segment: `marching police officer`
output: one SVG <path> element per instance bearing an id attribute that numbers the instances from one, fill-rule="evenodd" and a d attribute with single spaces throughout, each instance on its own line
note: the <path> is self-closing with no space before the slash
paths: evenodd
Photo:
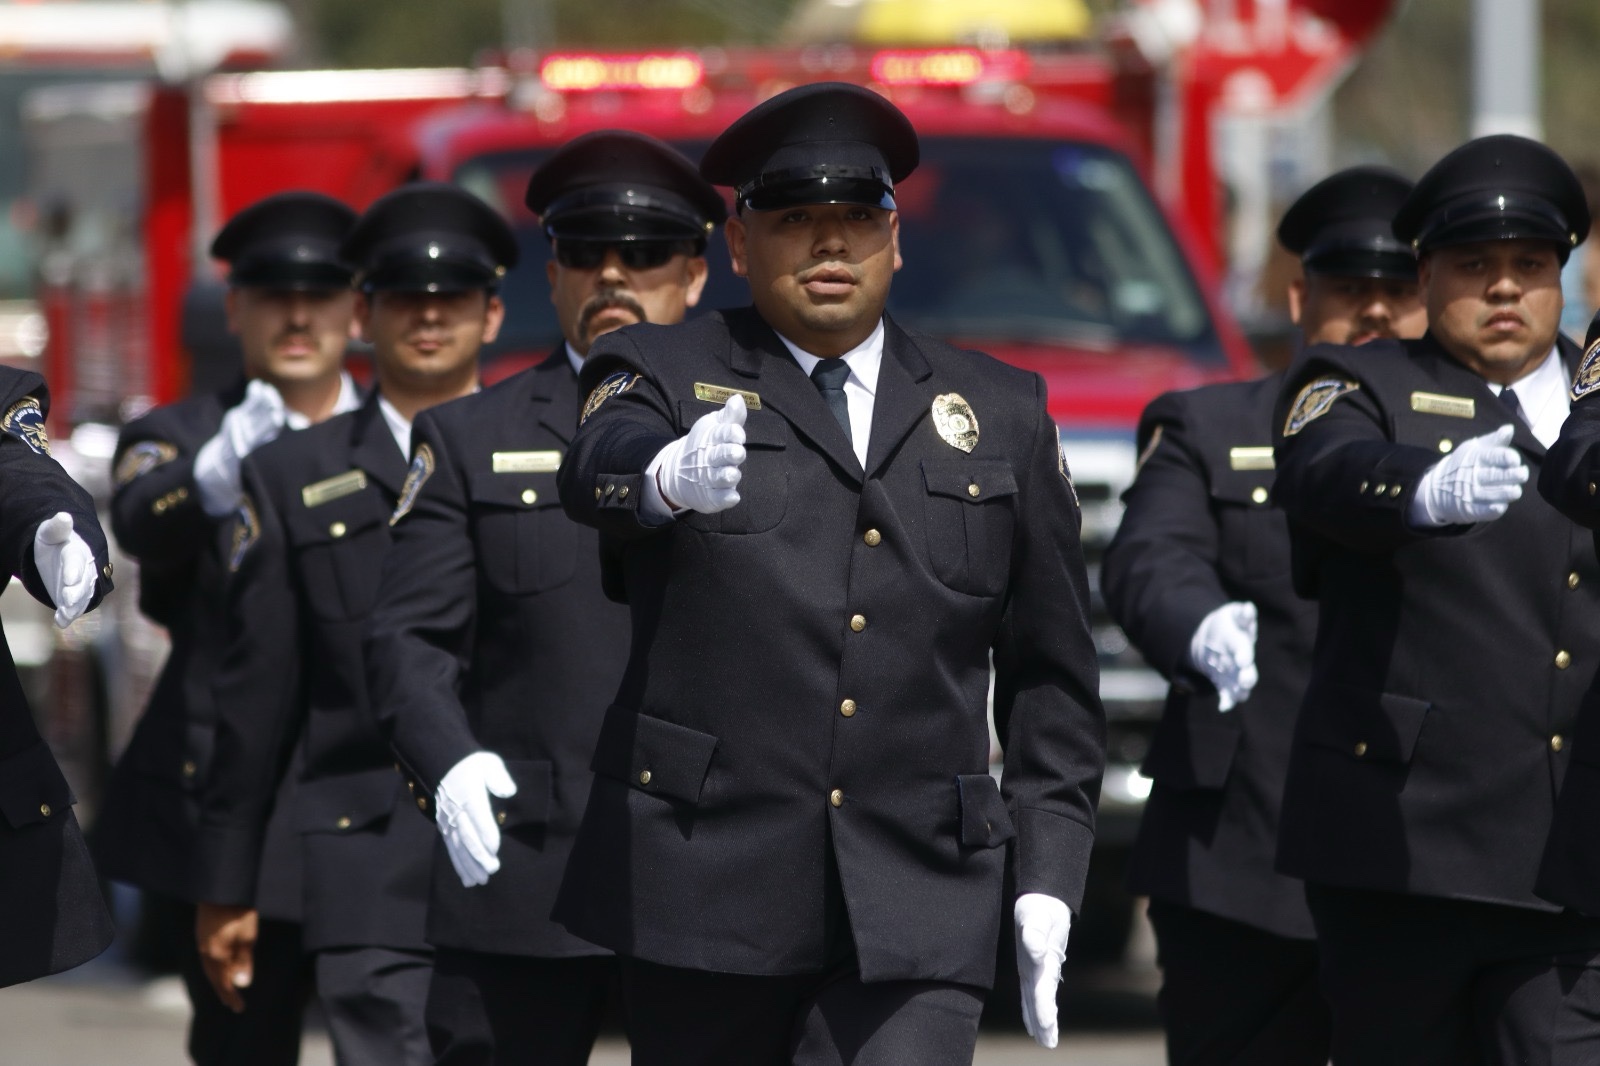
<path id="1" fill-rule="evenodd" d="M 1042 1044 L 1056 1042 L 1055 984 L 1089 857 L 1104 738 L 1074 495 L 1040 379 L 899 328 L 883 311 L 899 255 L 894 186 L 917 165 L 917 135 L 900 111 L 868 89 L 824 82 L 779 93 L 738 120 L 709 147 L 700 170 L 710 182 L 735 186 L 740 213 L 727 229 L 734 270 L 750 281 L 755 306 L 669 327 L 639 325 L 599 339 L 584 367 L 585 417 L 558 478 L 567 513 L 602 530 L 632 612 L 634 643 L 594 754 L 595 782 L 554 913 L 576 935 L 619 952 L 635 1063 L 970 1063 L 1001 924 L 1003 862 L 1014 852 L 1024 1015 Z M 989 772 L 985 701 L 994 651 L 995 716 L 1009 753 L 1004 795 Z"/>
<path id="2" fill-rule="evenodd" d="M 1132 857 L 1129 888 L 1149 898 L 1163 974 L 1160 1002 L 1170 1063 L 1326 1064 L 1328 1057 L 1328 1011 L 1318 989 L 1314 931 L 1301 883 L 1272 869 L 1283 780 L 1315 635 L 1315 607 L 1291 589 L 1288 521 L 1269 503 L 1273 480 L 1273 409 L 1284 379 L 1282 370 L 1253 382 L 1216 385 L 1159 396 L 1145 411 L 1138 432 L 1140 470 L 1123 499 L 1127 509 L 1101 568 L 1107 608 L 1146 658 L 1173 683 L 1144 771 L 1154 781 Z M 1410 181 L 1382 168 L 1358 167 L 1336 173 L 1311 188 L 1287 211 L 1277 231 L 1282 245 L 1299 256 L 1304 274 L 1290 284 L 1290 307 L 1306 344 L 1420 336 L 1425 328 L 1412 250 L 1392 236 L 1390 220 L 1412 187 Z"/>
<path id="3" fill-rule="evenodd" d="M 602 594 L 597 534 L 569 520 L 559 507 L 555 472 L 576 431 L 581 401 L 577 374 L 595 336 L 634 322 L 677 323 L 698 300 L 706 277 L 705 240 L 727 213 L 722 198 L 681 154 L 652 137 L 609 129 L 580 136 L 557 151 L 534 173 L 526 197 L 554 246 L 547 275 L 566 342 L 539 366 L 473 396 L 424 412 L 414 426 L 415 448 L 429 473 L 399 521 L 367 632 L 367 667 L 372 704 L 423 795 L 432 795 L 440 833 L 426 932 L 436 951 L 427 1023 L 439 1063 L 586 1063 L 615 981 L 616 959 L 550 921 L 549 913 L 592 782 L 589 766 L 603 714 L 618 685 L 629 639 L 627 611 Z"/>
<path id="4" fill-rule="evenodd" d="M 1475 139 L 1446 156 L 1423 177 L 1394 217 L 1394 234 L 1415 247 L 1430 331 L 1420 340 L 1312 348 L 1290 377 L 1283 396 L 1276 494 L 1292 522 L 1297 587 L 1319 600 L 1319 633 L 1285 784 L 1279 869 L 1306 880 L 1333 1022 L 1333 1058 L 1340 1064 L 1594 1061 L 1600 1054 L 1600 921 L 1556 909 L 1535 894 L 1536 876 L 1580 701 L 1600 659 L 1600 571 L 1592 540 L 1523 484 L 1542 467 L 1567 415 L 1576 347 L 1559 335 L 1561 263 L 1590 230 L 1582 190 L 1565 162 L 1541 144 L 1511 135 Z"/>
<path id="5" fill-rule="evenodd" d="M 209 988 L 190 930 L 194 927 L 192 851 L 199 816 L 194 793 L 209 772 L 215 715 L 211 683 L 222 654 L 221 629 L 225 561 L 220 543 L 239 503 L 241 460 L 286 428 L 298 428 L 357 406 L 360 395 L 341 366 L 352 324 L 351 271 L 337 254 L 356 213 L 337 200 L 311 192 L 288 192 L 267 198 L 240 212 L 217 233 L 210 252 L 230 266 L 225 311 L 244 352 L 244 377 L 220 393 L 196 396 L 152 412 L 124 426 L 114 460 L 113 530 L 122 548 L 140 560 L 140 608 L 171 635 L 171 651 L 131 742 L 117 765 L 95 831 L 95 849 L 103 874 L 146 889 L 146 905 L 175 912 L 180 965 L 193 1010 L 188 1052 L 199 1065 L 298 1061 L 301 1013 L 310 991 L 310 970 L 300 946 L 298 871 L 288 827 L 278 820 L 269 835 L 276 859 L 262 866 L 263 878 L 236 924 L 201 931 L 201 949 L 220 940 L 254 945 L 254 978 L 248 997 L 229 987 L 223 1001 Z"/>
<path id="6" fill-rule="evenodd" d="M 115 930 L 101 894 L 99 880 L 71 806 L 76 801 L 46 742 L 40 737 L 4 636 L 0 633 L 0 946 L 0 988 L 69 969 L 96 956 L 111 944 Z M 97 604 L 113 588 L 106 541 L 97 520 L 92 499 L 50 456 L 45 420 L 49 407 L 48 388 L 37 374 L 0 366 L 0 553 L 34 599 L 54 608 L 54 623 L 62 629 Z"/>
<path id="7" fill-rule="evenodd" d="M 423 931 L 432 842 L 429 824 L 415 816 L 367 698 L 359 635 L 377 592 L 395 506 L 409 504 L 421 471 L 407 472 L 411 420 L 424 408 L 476 389 L 478 349 L 494 338 L 504 313 L 495 288 L 517 253 L 510 227 L 486 204 L 455 186 L 419 182 L 381 197 L 358 219 L 341 252 L 358 270 L 357 320 L 373 349 L 377 388 L 359 410 L 272 442 L 243 463 L 244 492 L 229 551 L 227 651 L 216 679 L 218 722 L 212 773 L 202 789 L 195 885 L 202 912 L 249 907 L 274 797 L 297 740 L 299 776 L 288 814 L 304 855 L 304 944 L 314 955 L 318 991 L 341 1063 L 413 1064 L 433 1061 L 421 1020 L 431 962 Z M 212 975 L 221 989 L 240 979 L 238 962 Z"/>

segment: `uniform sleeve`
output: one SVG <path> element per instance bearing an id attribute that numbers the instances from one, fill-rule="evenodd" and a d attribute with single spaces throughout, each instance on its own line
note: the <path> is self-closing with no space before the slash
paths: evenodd
<path id="1" fill-rule="evenodd" d="M 470 529 L 466 486 L 446 435 L 426 412 L 417 419 L 413 429 L 414 448 L 431 447 L 435 459 L 434 472 L 421 487 L 409 512 L 394 523 L 394 539 L 385 560 L 379 594 L 365 630 L 365 661 L 372 702 L 380 726 L 409 772 L 432 793 L 445 773 L 462 758 L 481 748 L 473 735 L 458 694 L 458 681 L 470 664 L 469 640 L 477 610 L 477 561 Z"/>
<path id="2" fill-rule="evenodd" d="M 1556 442 L 1548 451 L 1539 473 L 1538 490 L 1547 501 L 1574 522 L 1591 529 L 1600 528 L 1600 439 L 1600 391 L 1575 401 Z"/>
<path id="3" fill-rule="evenodd" d="M 1009 596 L 995 650 L 995 719 L 1006 755 L 1002 785 L 1018 834 L 1013 856 L 1017 893 L 1047 893 L 1080 910 L 1094 834 L 1094 817 L 1105 760 L 1105 718 L 1098 692 L 1098 665 L 1089 626 L 1089 594 L 1070 475 L 1060 458 L 1057 431 L 1047 411 L 1043 383 L 1036 378 L 1036 428 L 1027 467 L 1021 474 Z"/>
<path id="4" fill-rule="evenodd" d="M 1307 531 L 1341 546 L 1359 551 L 1386 552 L 1435 536 L 1461 532 L 1466 527 L 1412 528 L 1405 519 L 1423 473 L 1441 459 L 1437 451 L 1393 442 L 1387 431 L 1388 417 L 1375 393 L 1358 375 L 1338 363 L 1309 358 L 1301 371 L 1289 378 L 1275 414 L 1277 471 L 1273 500 L 1286 512 L 1298 537 Z M 1310 390 L 1320 389 L 1337 396 L 1308 420 L 1303 415 L 1317 409 Z"/>
<path id="5" fill-rule="evenodd" d="M 1142 463 L 1123 499 L 1126 510 L 1101 565 L 1102 590 L 1108 610 L 1146 659 L 1168 679 L 1187 666 L 1190 640 L 1204 618 L 1230 600 L 1219 576 L 1220 532 L 1212 503 L 1206 464 L 1189 421 L 1192 404 L 1179 395 L 1171 394 L 1156 399 L 1145 412 L 1137 434 Z"/>
<path id="6" fill-rule="evenodd" d="M 563 507 L 570 518 L 619 540 L 638 539 L 671 524 L 650 517 L 642 511 L 644 470 L 661 450 L 680 435 L 673 414 L 632 339 L 613 333 L 599 339 L 583 367 L 579 386 L 587 397 L 577 434 L 557 478 Z"/>
<path id="7" fill-rule="evenodd" d="M 171 429 L 169 412 L 158 412 L 124 427 L 113 460 L 112 529 L 122 549 L 146 566 L 178 565 L 187 567 L 216 534 L 217 523 L 202 511 L 194 478 L 194 454 Z"/>
<path id="8" fill-rule="evenodd" d="M 200 822 L 194 854 L 195 899 L 211 903 L 241 905 L 254 903 L 261 851 L 277 790 L 306 713 L 301 691 L 302 628 L 278 500 L 273 491 L 273 481 L 252 458 L 243 464 L 245 496 L 229 545 L 231 574 L 226 591 L 226 650 L 213 686 L 217 716 L 212 766 L 200 792 Z"/>

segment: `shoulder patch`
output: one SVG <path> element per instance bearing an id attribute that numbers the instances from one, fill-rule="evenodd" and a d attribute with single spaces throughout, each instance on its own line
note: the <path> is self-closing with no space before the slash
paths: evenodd
<path id="1" fill-rule="evenodd" d="M 1571 385 L 1571 398 L 1575 401 L 1600 389 L 1600 339 L 1586 349 Z"/>
<path id="2" fill-rule="evenodd" d="M 34 396 L 28 396 L 14 404 L 0 419 L 0 429 L 23 441 L 35 454 L 50 455 L 50 450 L 44 416 L 39 402 Z"/>
<path id="3" fill-rule="evenodd" d="M 1339 398 L 1360 388 L 1359 383 L 1351 379 L 1335 376 L 1324 376 L 1313 381 L 1301 389 L 1295 400 L 1284 426 L 1284 437 L 1294 436 L 1311 422 L 1325 414 Z"/>
<path id="4" fill-rule="evenodd" d="M 1137 459 L 1135 475 L 1137 475 L 1155 452 L 1162 439 L 1165 424 L 1157 424 L 1154 428 L 1150 437 Z"/>
<path id="5" fill-rule="evenodd" d="M 249 495 L 245 494 L 241 498 L 240 504 L 236 511 L 229 558 L 229 572 L 237 572 L 245 556 L 260 537 L 260 524 L 253 502 Z"/>
<path id="6" fill-rule="evenodd" d="M 417 447 L 395 508 L 389 523 L 391 527 L 400 521 L 413 508 L 422 488 L 435 470 L 436 462 L 430 445 L 422 442 Z"/>
<path id="7" fill-rule="evenodd" d="M 120 488 L 177 457 L 178 451 L 176 445 L 163 441 L 147 440 L 138 442 L 130 446 L 119 461 L 113 474 L 115 487 Z"/>
<path id="8" fill-rule="evenodd" d="M 618 371 L 606 377 L 592 390 L 583 407 L 580 418 L 580 426 L 608 400 L 613 397 L 631 390 L 637 382 L 639 376 L 634 372 Z"/>

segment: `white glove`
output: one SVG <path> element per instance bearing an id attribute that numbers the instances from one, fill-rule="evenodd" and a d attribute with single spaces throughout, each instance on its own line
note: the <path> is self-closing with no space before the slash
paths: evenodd
<path id="1" fill-rule="evenodd" d="M 1449 455 L 1428 469 L 1420 479 L 1406 517 L 1414 527 L 1430 527 L 1475 523 L 1499 518 L 1522 494 L 1522 485 L 1528 481 L 1530 473 L 1519 452 L 1510 446 L 1515 426 L 1507 424 L 1492 432 L 1465 441 Z"/>
<path id="2" fill-rule="evenodd" d="M 1219 711 L 1226 712 L 1246 700 L 1259 680 L 1259 675 L 1255 662 L 1255 649 L 1258 632 L 1258 615 L 1256 605 L 1246 601 L 1234 601 L 1217 608 L 1203 619 L 1191 639 L 1189 654 L 1191 664 L 1215 686 L 1219 694 Z"/>
<path id="3" fill-rule="evenodd" d="M 516 794 L 517 788 L 502 760 L 491 752 L 477 752 L 462 759 L 447 772 L 440 783 L 436 798 L 436 821 L 444 840 L 450 860 L 464 887 L 484 885 L 500 866 L 497 854 L 501 835 L 490 802 L 490 795 L 506 799 Z"/>
<path id="4" fill-rule="evenodd" d="M 699 418 L 686 435 L 663 448 L 651 465 L 665 500 L 673 508 L 711 514 L 732 508 L 741 500 L 737 490 L 742 474 L 740 466 L 746 457 L 745 440 L 746 403 L 741 395 L 729 396 L 723 407 Z"/>
<path id="5" fill-rule="evenodd" d="M 1030 893 L 1019 897 L 1015 903 L 1014 916 L 1022 1011 L 1025 1028 L 1042 1048 L 1056 1048 L 1058 1041 L 1058 1024 L 1056 995 L 1072 920 L 1071 909 L 1062 901 L 1049 895 Z"/>
<path id="6" fill-rule="evenodd" d="M 54 624 L 63 630 L 86 611 L 93 597 L 96 584 L 97 565 L 92 550 L 75 530 L 72 516 L 63 510 L 39 524 L 34 539 L 34 562 L 55 606 Z"/>
<path id="7" fill-rule="evenodd" d="M 240 462 L 252 451 L 275 438 L 285 426 L 287 414 L 285 404 L 275 387 L 263 381 L 253 380 L 248 383 L 244 400 L 224 414 L 218 433 L 200 447 L 196 455 L 194 470 L 199 502 L 204 512 L 214 518 L 226 517 L 236 510 L 241 498 Z"/>

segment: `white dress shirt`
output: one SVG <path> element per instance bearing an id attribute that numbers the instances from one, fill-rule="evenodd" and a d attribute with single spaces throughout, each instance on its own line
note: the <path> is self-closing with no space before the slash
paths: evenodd
<path id="1" fill-rule="evenodd" d="M 1505 388 L 1510 388 L 1516 396 L 1523 415 L 1536 439 L 1547 448 L 1555 443 L 1570 410 L 1570 384 L 1558 349 L 1553 349 L 1537 368 L 1509 386 L 1490 383 L 1489 387 L 1498 397 Z"/>
<path id="2" fill-rule="evenodd" d="M 569 342 L 565 342 L 564 349 L 567 357 L 575 372 L 580 374 L 585 360 L 585 356 L 579 354 Z"/>
<path id="3" fill-rule="evenodd" d="M 361 397 L 351 376 L 346 371 L 340 374 L 340 391 L 329 417 L 353 411 L 361 405 Z M 285 417 L 287 428 L 294 430 L 306 429 L 311 423 L 309 417 L 294 409 L 287 409 Z"/>
<path id="4" fill-rule="evenodd" d="M 405 460 L 409 462 L 411 457 L 411 420 L 406 418 L 384 397 L 380 394 L 378 398 L 379 409 L 391 433 Z"/>

